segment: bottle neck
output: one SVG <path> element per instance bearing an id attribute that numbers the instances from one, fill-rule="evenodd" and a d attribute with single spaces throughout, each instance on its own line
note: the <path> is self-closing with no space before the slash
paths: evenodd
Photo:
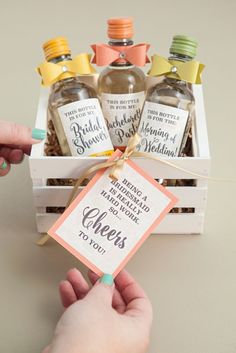
<path id="1" fill-rule="evenodd" d="M 76 75 L 71 73 L 72 72 L 68 72 L 65 70 L 60 76 L 59 80 L 54 83 L 53 86 L 54 86 L 61 82 L 62 81 L 69 80 L 73 79 Z M 58 57 L 52 58 L 51 60 L 47 60 L 50 62 L 56 64 L 65 61 L 71 61 L 72 59 L 70 54 L 66 54 L 68 55 L 62 55 Z"/>
<path id="2" fill-rule="evenodd" d="M 71 55 L 69 54 L 65 55 L 63 55 L 53 58 L 49 60 L 48 61 L 52 63 L 56 63 L 54 64 L 64 61 L 68 61 L 72 60 Z"/>
<path id="3" fill-rule="evenodd" d="M 108 43 L 109 45 L 114 46 L 126 46 L 133 45 L 134 42 L 132 42 L 134 41 L 130 38 L 126 39 L 110 39 Z"/>
<path id="4" fill-rule="evenodd" d="M 131 38 L 127 38 L 125 39 L 110 39 L 108 43 L 110 46 L 125 47 L 132 46 L 134 43 L 132 39 Z M 115 67 L 128 67 L 132 66 L 132 64 L 128 62 L 114 62 L 110 64 L 110 66 Z"/>
<path id="5" fill-rule="evenodd" d="M 186 55 L 175 53 L 172 53 L 168 59 L 170 60 L 184 62 L 188 62 L 194 59 L 192 58 L 194 57 L 190 57 Z M 179 82 L 177 83 L 183 86 L 187 86 L 187 83 L 188 82 L 177 79 L 169 77 L 166 77 L 164 82 L 171 83 L 169 84 Z"/>
<path id="6" fill-rule="evenodd" d="M 185 55 L 176 53 L 172 53 L 169 58 L 169 60 L 174 60 L 183 62 L 187 62 L 193 60 L 193 57 L 192 57 Z"/>

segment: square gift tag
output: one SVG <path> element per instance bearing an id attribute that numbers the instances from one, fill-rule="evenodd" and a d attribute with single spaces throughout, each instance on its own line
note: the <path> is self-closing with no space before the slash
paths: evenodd
<path id="1" fill-rule="evenodd" d="M 158 183 L 143 170 L 135 164 L 132 160 L 128 159 L 125 162 L 118 181 L 112 180 L 109 176 L 110 168 L 99 170 L 86 187 L 79 194 L 47 233 L 52 237 L 88 267 L 99 275 L 106 273 L 116 276 L 156 227 L 175 204 L 178 199 L 165 188 Z M 112 161 L 123 154 L 118 149 L 111 157 L 108 161 Z"/>

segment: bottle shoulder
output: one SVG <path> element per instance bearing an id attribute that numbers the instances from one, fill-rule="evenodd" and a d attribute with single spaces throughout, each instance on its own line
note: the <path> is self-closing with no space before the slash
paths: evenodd
<path id="1" fill-rule="evenodd" d="M 164 81 L 153 86 L 148 89 L 146 99 L 149 101 L 158 102 L 162 100 L 162 97 L 172 97 L 179 100 L 190 101 L 188 102 L 194 103 L 195 100 L 193 94 L 191 90 L 188 86 L 187 83 L 181 82 L 176 80 L 172 82 L 167 80 L 164 80 Z"/>
<path id="2" fill-rule="evenodd" d="M 105 92 L 108 93 L 115 93 L 119 94 L 126 93 L 134 93 L 136 92 L 145 91 L 145 75 L 143 71 L 139 68 L 135 66 L 120 68 L 109 66 L 100 73 L 98 81 L 98 85 L 99 93 Z"/>
<path id="3" fill-rule="evenodd" d="M 58 107 L 76 101 L 92 98 L 96 98 L 97 96 L 95 90 L 91 87 L 86 84 L 79 81 L 77 77 L 72 78 L 56 82 L 54 85 L 52 85 L 49 97 L 49 106 Z"/>

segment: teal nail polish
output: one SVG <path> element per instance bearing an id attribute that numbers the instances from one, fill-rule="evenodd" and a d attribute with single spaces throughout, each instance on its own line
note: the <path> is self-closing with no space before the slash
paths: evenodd
<path id="1" fill-rule="evenodd" d="M 4 170 L 7 168 L 7 162 L 5 161 L 3 161 L 2 165 L 0 167 L 3 171 Z"/>
<path id="2" fill-rule="evenodd" d="M 100 282 L 106 285 L 111 286 L 113 285 L 114 279 L 113 281 L 113 276 L 110 274 L 105 274 L 100 278 Z"/>
<path id="3" fill-rule="evenodd" d="M 35 128 L 33 129 L 32 130 L 32 137 L 33 139 L 42 140 L 46 138 L 46 130 L 44 130 Z"/>

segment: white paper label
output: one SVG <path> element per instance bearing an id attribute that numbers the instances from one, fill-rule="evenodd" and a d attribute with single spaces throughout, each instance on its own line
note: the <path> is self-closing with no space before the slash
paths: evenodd
<path id="1" fill-rule="evenodd" d="M 58 110 L 71 152 L 73 156 L 87 156 L 98 153 L 113 150 L 113 148 L 106 124 L 105 120 L 103 116 L 99 101 L 96 97 L 95 98 L 87 99 L 70 103 L 58 108 Z"/>
<path id="2" fill-rule="evenodd" d="M 102 93 L 101 98 L 101 102 L 104 115 L 107 122 L 108 130 L 111 137 L 112 142 L 114 146 L 126 146 L 130 137 L 134 135 L 137 130 L 139 124 L 141 113 L 142 108 L 145 96 L 145 91 L 129 94 L 112 94 Z"/>
<path id="3" fill-rule="evenodd" d="M 179 153 L 188 117 L 188 111 L 156 103 L 146 101 L 144 106 L 138 131 L 142 138 L 137 150 L 158 155 L 163 155 L 171 157 L 176 157 Z"/>
<path id="4" fill-rule="evenodd" d="M 104 273 L 117 274 L 129 259 L 135 253 L 142 243 L 155 228 L 174 205 L 177 200 L 168 190 L 160 185 L 142 170 L 133 161 L 127 161 L 124 166 L 118 182 L 109 178 L 110 169 L 97 173 L 95 176 L 48 232 L 54 238 L 77 257 L 90 268 L 98 274 Z M 117 150 L 113 157 L 117 156 L 122 153 Z"/>

